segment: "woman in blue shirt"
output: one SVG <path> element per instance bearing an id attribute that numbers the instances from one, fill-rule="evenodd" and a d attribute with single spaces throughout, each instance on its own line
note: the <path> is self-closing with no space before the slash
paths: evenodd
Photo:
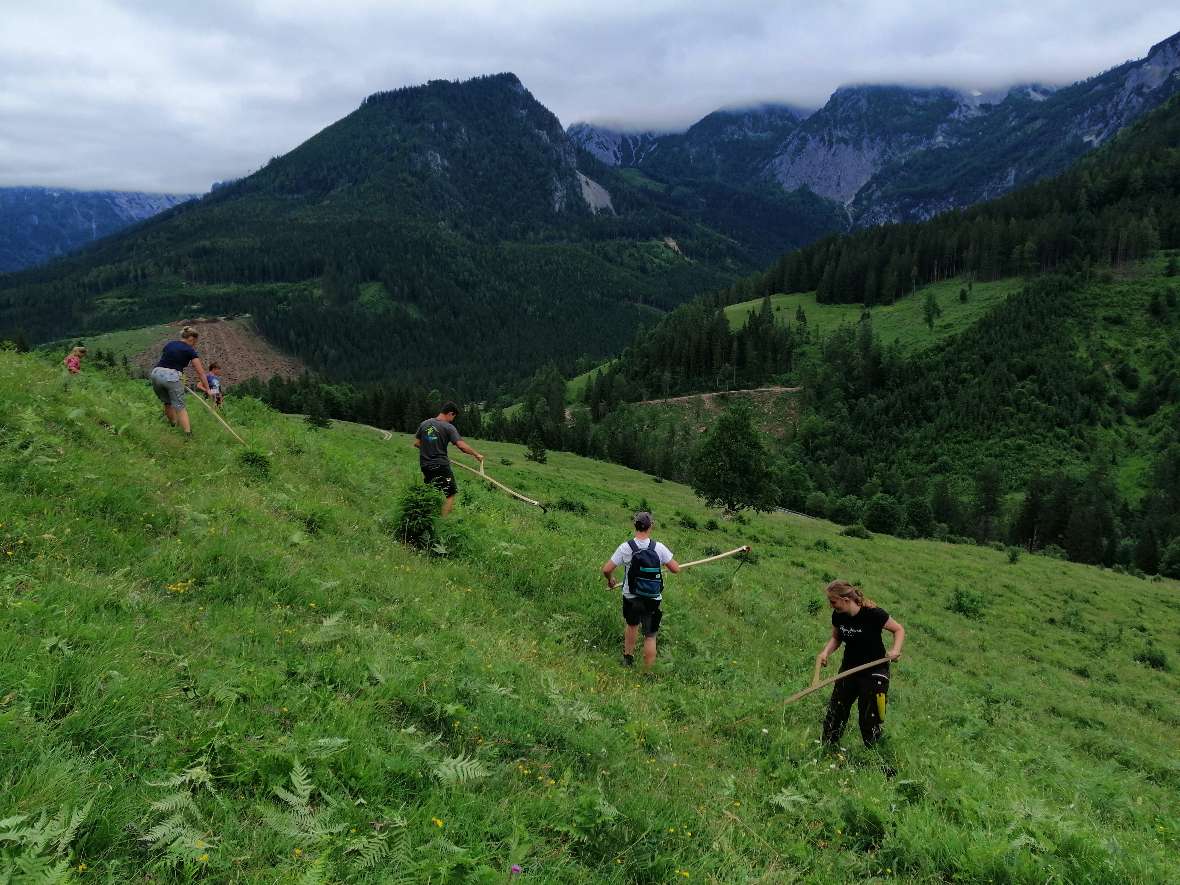
<path id="1" fill-rule="evenodd" d="M 198 335 L 195 329 L 187 326 L 182 329 L 179 339 L 165 343 L 160 359 L 149 375 L 153 390 L 163 404 L 165 416 L 173 427 L 179 423 L 186 436 L 191 434 L 190 420 L 186 408 L 183 375 L 185 369 L 191 363 L 199 378 L 197 387 L 208 395 L 209 391 L 206 373 L 195 347 Z"/>

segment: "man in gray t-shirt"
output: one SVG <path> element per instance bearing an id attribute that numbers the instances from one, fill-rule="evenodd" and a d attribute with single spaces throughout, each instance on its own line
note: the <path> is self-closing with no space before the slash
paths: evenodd
<path id="1" fill-rule="evenodd" d="M 485 457 L 473 449 L 463 440 L 453 423 L 459 414 L 459 407 L 453 402 L 446 402 L 436 417 L 422 421 L 415 434 L 414 446 L 419 449 L 420 467 L 422 471 L 424 482 L 434 485 L 446 496 L 442 511 L 444 517 L 451 512 L 457 488 L 447 450 L 448 444 L 454 443 L 459 449 L 482 463 Z"/>

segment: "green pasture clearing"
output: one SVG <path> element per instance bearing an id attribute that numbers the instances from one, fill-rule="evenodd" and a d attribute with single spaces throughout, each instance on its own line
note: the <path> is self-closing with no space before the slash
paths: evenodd
<path id="1" fill-rule="evenodd" d="M 124 355 L 130 359 L 136 356 L 171 333 L 176 333 L 176 328 L 165 324 L 87 336 L 81 339 L 86 345 L 91 355 L 99 350 L 113 353 L 116 359 L 121 359 Z M 64 353 L 73 343 L 75 339 L 66 340 L 43 345 L 37 349 L 55 353 L 60 350 Z"/>
<path id="2" fill-rule="evenodd" d="M 926 286 L 890 305 L 878 305 L 870 308 L 874 330 L 885 343 L 899 342 L 906 350 L 920 350 L 965 330 L 980 319 L 992 308 L 1019 290 L 1024 283 L 1017 277 L 990 282 L 975 282 L 967 302 L 959 302 L 959 291 L 967 285 L 966 281 L 956 278 Z M 771 301 L 777 323 L 796 323 L 796 310 L 802 306 L 810 331 L 827 334 L 841 325 L 858 323 L 864 309 L 860 304 L 818 304 L 812 292 L 772 295 Z M 728 306 L 724 311 L 732 328 L 741 328 L 746 322 L 751 311 L 759 310 L 761 299 Z M 942 312 L 931 330 L 925 323 L 924 302 L 928 291 L 933 293 Z"/>
<path id="3" fill-rule="evenodd" d="M 566 403 L 575 403 L 581 400 L 587 387 L 597 374 L 610 368 L 617 360 L 609 360 L 569 380 L 566 387 Z"/>
<path id="4" fill-rule="evenodd" d="M 1172 878 L 1180 842 L 1177 582 L 1151 582 L 1042 557 L 940 543 L 842 537 L 833 524 L 774 514 L 729 521 L 705 510 L 686 487 L 556 451 L 543 466 L 524 461 L 521 446 L 477 442 L 494 477 L 556 506 L 545 516 L 460 471 L 461 497 L 433 556 L 405 549 L 391 534 L 398 493 L 418 476 L 410 439 L 342 425 L 318 432 L 247 400 L 228 399 L 224 415 L 252 445 L 248 453 L 196 406 L 192 442 L 167 427 L 146 384 L 88 370 L 68 384 L 46 358 L 0 353 L 0 799 L 0 867 L 60 864 L 61 881 L 505 883 L 518 863 L 525 881 L 550 883 L 789 882 L 1158 882 Z M 780 700 L 809 682 L 814 656 L 831 630 L 821 587 L 836 575 L 858 581 L 909 630 L 904 659 L 894 670 L 885 746 L 864 751 L 852 724 L 838 753 L 817 746 L 826 691 L 785 708 Z M 630 513 L 642 505 L 654 510 L 658 537 L 683 561 L 751 542 L 757 557 L 732 580 L 733 560 L 670 577 L 655 678 L 619 668 L 620 604 L 596 570 L 628 532 Z"/>

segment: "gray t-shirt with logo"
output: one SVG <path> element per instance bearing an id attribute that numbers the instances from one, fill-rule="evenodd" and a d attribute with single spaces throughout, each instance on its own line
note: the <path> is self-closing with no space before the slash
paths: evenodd
<path id="1" fill-rule="evenodd" d="M 447 453 L 448 443 L 458 443 L 462 438 L 453 424 L 436 418 L 430 418 L 421 423 L 416 433 L 416 437 L 420 442 L 419 451 L 421 468 L 449 467 L 450 463 Z"/>

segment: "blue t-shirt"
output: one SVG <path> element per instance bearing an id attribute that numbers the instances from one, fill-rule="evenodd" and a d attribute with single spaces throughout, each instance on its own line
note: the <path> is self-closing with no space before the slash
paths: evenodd
<path id="1" fill-rule="evenodd" d="M 191 345 L 179 340 L 174 340 L 167 343 L 164 347 L 157 366 L 178 371 L 183 371 L 193 359 L 200 358 L 198 353 Z"/>
<path id="2" fill-rule="evenodd" d="M 210 390 L 219 390 L 220 386 L 220 380 L 218 376 L 211 372 L 207 372 L 206 375 L 207 380 Z"/>

